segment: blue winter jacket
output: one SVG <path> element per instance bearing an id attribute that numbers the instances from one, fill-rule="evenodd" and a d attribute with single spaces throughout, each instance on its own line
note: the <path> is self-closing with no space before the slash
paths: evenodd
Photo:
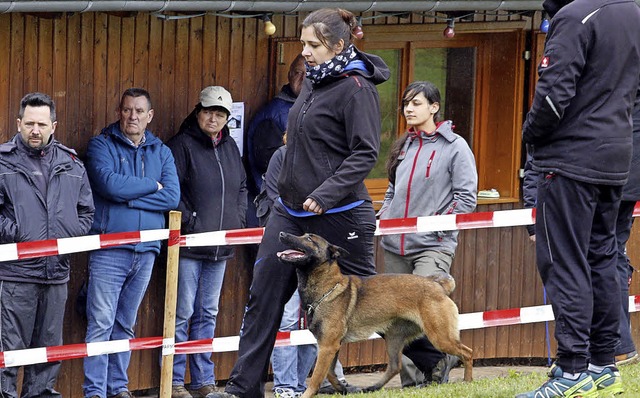
<path id="1" fill-rule="evenodd" d="M 283 143 L 283 135 L 287 127 L 287 120 L 289 111 L 297 98 L 287 83 L 281 90 L 274 99 L 257 112 L 250 125 L 247 134 L 247 154 L 252 182 L 248 187 L 251 194 L 254 196 L 260 192 L 262 183 L 262 176 L 266 173 L 268 165 L 272 155 Z"/>
<path id="2" fill-rule="evenodd" d="M 145 131 L 145 142 L 136 147 L 121 132 L 118 121 L 103 129 L 100 135 L 92 138 L 88 143 L 86 165 L 93 192 L 96 209 L 91 233 L 100 234 L 119 232 L 161 229 L 165 227 L 165 212 L 176 208 L 179 202 L 180 192 L 177 174 L 173 156 L 169 148 L 149 131 Z M 139 252 L 151 251 L 159 253 L 160 241 L 122 245 L 117 248 L 126 248 Z M 158 190 L 158 181 L 164 187 Z"/>

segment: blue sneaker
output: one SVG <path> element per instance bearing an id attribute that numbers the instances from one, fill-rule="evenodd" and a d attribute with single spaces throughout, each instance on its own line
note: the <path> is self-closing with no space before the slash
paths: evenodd
<path id="1" fill-rule="evenodd" d="M 598 391 L 600 397 L 607 397 L 623 393 L 624 391 L 621 375 L 617 367 L 607 365 L 601 373 L 590 372 Z"/>
<path id="2" fill-rule="evenodd" d="M 590 373 L 586 372 L 581 373 L 577 380 L 568 379 L 563 377 L 563 372 L 561 368 L 554 364 L 549 371 L 549 380 L 536 390 L 516 395 L 516 398 L 548 398 L 555 397 L 578 398 L 590 398 L 600 396 L 597 388 Z"/>

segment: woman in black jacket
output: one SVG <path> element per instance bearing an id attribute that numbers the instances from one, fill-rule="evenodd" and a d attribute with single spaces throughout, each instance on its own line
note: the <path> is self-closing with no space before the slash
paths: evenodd
<path id="1" fill-rule="evenodd" d="M 369 275 L 375 274 L 374 253 L 375 212 L 363 181 L 376 163 L 379 148 L 380 126 L 379 98 L 375 85 L 387 81 L 389 69 L 379 57 L 360 52 L 352 43 L 353 32 L 357 25 L 354 14 L 340 9 L 321 9 L 309 14 L 302 24 L 301 41 L 307 69 L 307 77 L 301 92 L 289 113 L 287 131 L 287 150 L 278 182 L 279 200 L 274 204 L 255 263 L 249 302 L 245 313 L 240 342 L 239 355 L 224 393 L 212 393 L 209 397 L 262 397 L 264 381 L 284 306 L 296 288 L 297 282 L 295 269 L 279 262 L 275 253 L 286 249 L 277 238 L 281 231 L 299 235 L 309 232 L 320 235 L 349 251 L 351 255 L 340 259 L 340 266 L 344 274 Z"/>
<path id="2" fill-rule="evenodd" d="M 231 112 L 232 100 L 230 93 L 221 86 L 209 86 L 202 90 L 199 102 L 191 113 L 183 122 L 178 133 L 167 144 L 173 153 L 180 183 L 181 195 L 178 207 L 182 214 L 182 232 L 186 234 L 244 228 L 247 203 L 246 178 L 239 150 L 226 125 Z M 180 252 L 180 263 L 178 279 L 178 302 L 176 310 L 176 342 L 213 338 L 218 310 L 219 299 L 227 260 L 234 255 L 230 246 L 184 247 Z M 186 355 L 174 355 L 172 389 L 172 398 L 204 396 L 215 390 L 214 364 L 209 352 L 189 355 L 191 382 L 189 386 L 190 394 L 184 386 Z"/>

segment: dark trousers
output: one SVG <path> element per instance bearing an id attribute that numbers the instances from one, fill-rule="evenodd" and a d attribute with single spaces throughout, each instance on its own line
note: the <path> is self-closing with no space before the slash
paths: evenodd
<path id="1" fill-rule="evenodd" d="M 29 283 L 0 281 L 1 350 L 5 351 L 62 345 L 63 341 L 62 335 L 64 312 L 67 295 L 67 284 L 50 285 Z M 25 366 L 21 394 L 22 398 L 39 397 L 62 397 L 54 388 L 60 367 L 60 361 Z M 0 369 L 0 397 L 17 397 L 16 383 L 19 366 Z"/>
<path id="2" fill-rule="evenodd" d="M 374 252 L 375 213 L 370 202 L 366 202 L 356 208 L 340 213 L 300 218 L 289 215 L 280 203 L 275 203 L 266 227 L 254 267 L 249 299 L 245 312 L 241 330 L 238 357 L 225 389 L 226 392 L 245 398 L 263 397 L 269 361 L 284 308 L 297 286 L 297 278 L 294 267 L 281 263 L 277 258 L 276 253 L 287 249 L 278 239 L 278 235 L 282 231 L 297 235 L 312 233 L 322 236 L 331 243 L 342 247 L 349 251 L 349 256 L 338 260 L 342 273 L 362 276 L 375 274 Z"/>
<path id="3" fill-rule="evenodd" d="M 621 195 L 621 187 L 589 184 L 546 172 L 538 185 L 536 228 L 536 253 L 539 272 L 552 304 L 555 318 L 555 337 L 558 343 L 557 364 L 566 372 L 578 373 L 586 371 L 589 361 L 595 365 L 605 365 L 614 363 L 614 350 L 619 341 L 620 297 L 620 287 L 616 265 L 617 248 L 616 239 L 616 221 Z"/>
<path id="4" fill-rule="evenodd" d="M 633 212 L 636 201 L 621 201 L 620 208 L 618 214 L 616 227 L 617 251 L 617 267 L 620 285 L 621 312 L 620 313 L 620 343 L 616 349 L 615 354 L 618 355 L 626 354 L 636 350 L 631 333 L 630 325 L 629 302 L 629 283 L 633 270 L 626 252 L 626 244 L 629 238 L 633 222 Z"/>
<path id="5" fill-rule="evenodd" d="M 434 347 L 432 343 L 426 337 L 422 337 L 407 345 L 403 350 L 403 354 L 412 360 L 412 361 L 419 370 L 426 374 L 430 375 L 434 367 L 441 359 L 445 357 L 445 354 Z"/>

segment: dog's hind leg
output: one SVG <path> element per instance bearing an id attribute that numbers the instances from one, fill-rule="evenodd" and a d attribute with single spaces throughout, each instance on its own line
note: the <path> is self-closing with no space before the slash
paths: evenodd
<path id="1" fill-rule="evenodd" d="M 370 392 L 379 390 L 391 380 L 395 376 L 400 372 L 401 366 L 401 352 L 405 345 L 406 336 L 396 331 L 388 331 L 384 336 L 386 344 L 389 361 L 385 372 L 377 383 L 363 389 L 363 392 Z"/>
<path id="2" fill-rule="evenodd" d="M 340 347 L 340 339 L 330 339 L 334 341 L 327 342 L 324 338 L 322 341 L 318 339 L 318 354 L 316 363 L 309 383 L 307 388 L 301 398 L 310 398 L 316 394 L 322 382 L 328 374 L 330 366 L 335 366 L 335 360 Z M 337 384 L 337 379 L 335 376 L 335 371 L 332 370 L 334 380 Z"/>
<path id="3" fill-rule="evenodd" d="M 464 365 L 464 381 L 472 381 L 473 355 L 472 349 L 463 344 L 460 340 L 457 320 L 458 316 L 457 306 L 451 300 L 447 308 L 446 304 L 440 310 L 441 315 L 440 322 L 436 325 L 432 322 L 424 322 L 423 326 L 425 334 L 434 346 L 439 350 L 446 353 L 460 357 Z M 430 319 L 428 313 L 422 312 L 422 320 Z"/>

